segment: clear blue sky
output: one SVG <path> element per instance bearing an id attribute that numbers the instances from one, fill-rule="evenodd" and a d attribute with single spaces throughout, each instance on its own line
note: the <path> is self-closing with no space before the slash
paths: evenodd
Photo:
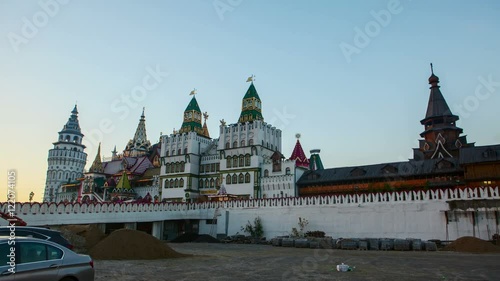
<path id="1" fill-rule="evenodd" d="M 264 119 L 283 130 L 283 154 L 291 155 L 297 132 L 302 134 L 301 143 L 305 150 L 320 148 L 325 168 L 397 161 L 409 159 L 423 129 L 419 122 L 424 117 L 429 94 L 427 79 L 430 74 L 429 63 L 433 61 L 443 93 L 454 113 L 462 117 L 458 123 L 470 141 L 480 145 L 500 143 L 498 106 L 500 102 L 500 1 L 267 1 L 261 0 L 115 1 L 39 1 L 50 4 L 47 13 L 38 1 L 2 0 L 0 5 L 0 91 L 2 98 L 0 115 L 2 136 L 0 186 L 6 187 L 8 169 L 17 169 L 18 200 L 25 201 L 32 190 L 40 201 L 44 187 L 48 152 L 69 116 L 74 104 L 78 103 L 80 125 L 85 130 L 89 166 L 96 155 L 96 141 L 102 141 L 103 155 L 109 157 L 114 145 L 121 151 L 135 131 L 143 105 L 146 109 L 147 132 L 151 142 L 157 142 L 161 132 L 170 133 L 182 124 L 182 113 L 190 99 L 189 92 L 195 87 L 198 91 L 197 99 L 202 110 L 209 113 L 208 125 L 211 135 L 217 137 L 220 118 L 229 123 L 237 122 L 243 96 L 249 85 L 244 81 L 252 74 L 256 75 L 255 85 L 263 103 Z M 142 86 L 148 68 L 157 68 L 170 74 L 125 112 L 117 110 L 123 95 L 130 95 L 135 86 Z M 479 84 L 478 77 L 498 82 L 490 93 L 483 87 L 480 100 L 474 95 Z M 368 29 L 370 42 L 356 45 L 357 31 Z M 113 129 L 99 137 L 95 132 L 102 121 L 111 122 Z M 347 59 L 340 47 L 347 44 L 359 49 Z M 373 12 L 391 16 L 377 23 Z M 462 113 L 452 109 L 468 103 L 467 109 Z M 6 188 L 0 188 L 0 200 L 4 201 Z M 28 30 L 31 23 L 37 30 Z"/>

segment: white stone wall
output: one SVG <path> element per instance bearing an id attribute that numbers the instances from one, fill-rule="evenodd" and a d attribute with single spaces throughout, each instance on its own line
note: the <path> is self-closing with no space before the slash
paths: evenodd
<path id="1" fill-rule="evenodd" d="M 321 230 L 334 237 L 381 238 L 411 238 L 453 240 L 462 236 L 475 236 L 485 240 L 498 231 L 495 210 L 478 210 L 465 212 L 452 218 L 448 213 L 448 222 L 445 213 L 448 209 L 448 200 L 500 199 L 499 187 L 484 187 L 486 188 L 446 189 L 437 191 L 397 192 L 334 196 L 288 198 L 217 202 L 188 203 L 128 204 L 88 204 L 16 204 L 16 215 L 31 225 L 46 225 L 130 222 L 155 222 L 167 220 L 192 219 L 200 219 L 200 233 L 208 234 L 211 227 L 201 220 L 213 219 L 215 211 L 221 215 L 217 217 L 217 234 L 226 235 L 241 234 L 241 227 L 260 216 L 264 227 L 264 234 L 268 239 L 278 235 L 288 235 L 293 227 L 298 227 L 298 217 L 305 218 L 310 222 L 305 231 Z M 7 212 L 9 204 L 1 203 L 0 212 Z M 475 215 L 476 224 L 472 224 L 471 215 Z"/>

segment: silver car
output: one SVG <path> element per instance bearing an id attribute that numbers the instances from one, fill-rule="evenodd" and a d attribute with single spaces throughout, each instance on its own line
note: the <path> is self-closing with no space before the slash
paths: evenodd
<path id="1" fill-rule="evenodd" d="M 93 281 L 95 272 L 94 270 L 93 261 L 90 256 L 78 254 L 56 243 L 44 240 L 33 238 L 0 236 L 0 281 L 11 281 L 9 280 L 21 281 Z"/>

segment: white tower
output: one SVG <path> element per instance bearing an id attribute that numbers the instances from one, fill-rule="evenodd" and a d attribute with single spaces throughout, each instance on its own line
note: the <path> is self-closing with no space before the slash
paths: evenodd
<path id="1" fill-rule="evenodd" d="M 79 126 L 77 106 L 75 105 L 67 122 L 59 133 L 59 137 L 58 141 L 53 143 L 54 148 L 49 150 L 47 175 L 43 201 L 46 202 L 52 202 L 56 201 L 56 196 L 59 191 L 61 184 L 73 181 L 77 178 L 82 177 L 84 168 L 86 163 L 87 155 L 84 151 L 85 147 L 82 143 L 83 135 Z"/>

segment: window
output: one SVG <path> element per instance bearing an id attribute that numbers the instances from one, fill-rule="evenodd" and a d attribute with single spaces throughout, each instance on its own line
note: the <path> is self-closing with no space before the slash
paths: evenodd
<path id="1" fill-rule="evenodd" d="M 251 174 L 247 173 L 245 175 L 245 183 L 250 183 L 250 175 Z"/>
<path id="2" fill-rule="evenodd" d="M 187 154 L 187 148 L 184 148 L 184 154 Z"/>
<path id="3" fill-rule="evenodd" d="M 227 157 L 226 160 L 226 164 L 227 168 L 231 168 L 232 167 L 231 163 L 232 164 L 231 158 L 229 157 Z"/>
<path id="4" fill-rule="evenodd" d="M 184 187 L 184 180 L 181 178 L 179 181 L 179 187 Z"/>
<path id="5" fill-rule="evenodd" d="M 238 167 L 238 158 L 239 157 L 235 156 L 233 158 L 233 167 Z"/>
<path id="6" fill-rule="evenodd" d="M 46 245 L 47 251 L 47 259 L 50 260 L 61 259 L 63 255 L 63 253 L 60 249 L 50 245 Z"/>
<path id="7" fill-rule="evenodd" d="M 175 188 L 179 187 L 179 183 L 178 179 L 175 179 L 175 183 L 174 186 Z"/>
<path id="8" fill-rule="evenodd" d="M 220 170 L 220 163 L 216 163 L 216 167 L 215 168 L 216 170 L 214 171 L 219 172 Z"/>
<path id="9" fill-rule="evenodd" d="M 233 144 L 233 148 L 237 148 L 237 143 L 238 145 L 237 141 L 234 141 Z"/>
<path id="10" fill-rule="evenodd" d="M 215 182 L 213 178 L 210 180 L 210 187 L 213 188 L 215 187 Z"/>
<path id="11" fill-rule="evenodd" d="M 249 143 L 250 146 L 254 144 L 253 139 L 251 139 L 250 138 Z"/>
<path id="12" fill-rule="evenodd" d="M 166 156 L 169 156 L 169 151 L 167 149 L 166 154 Z"/>
<path id="13" fill-rule="evenodd" d="M 182 162 L 180 164 L 180 172 L 184 172 L 185 170 L 185 164 L 186 163 Z"/>
<path id="14" fill-rule="evenodd" d="M 244 147 L 245 145 L 245 140 L 241 140 L 240 144 L 242 144 L 239 146 Z"/>
<path id="15" fill-rule="evenodd" d="M 251 164 L 251 159 L 249 154 L 248 153 L 245 157 L 245 166 L 250 166 Z"/>
<path id="16" fill-rule="evenodd" d="M 213 164 L 210 164 L 210 172 L 215 172 L 215 163 L 211 163 Z"/>
<path id="17" fill-rule="evenodd" d="M 203 181 L 201 178 L 199 181 L 199 188 L 203 188 L 204 187 L 203 182 Z"/>
<path id="18" fill-rule="evenodd" d="M 288 166 L 285 171 L 286 171 L 286 175 L 290 175 L 290 169 Z"/>
<path id="19" fill-rule="evenodd" d="M 43 261 L 48 260 L 61 259 L 63 255 L 62 250 L 52 246 L 40 243 L 28 242 L 23 242 L 19 244 L 20 250 L 20 259 L 19 263 L 27 263 Z"/>
<path id="20" fill-rule="evenodd" d="M 204 173 L 205 172 L 204 169 L 205 171 L 204 167 L 206 167 L 204 165 L 200 165 L 200 173 Z"/>
<path id="21" fill-rule="evenodd" d="M 264 177 L 268 177 L 269 176 L 269 172 L 266 168 L 266 170 L 264 170 Z"/>
<path id="22" fill-rule="evenodd" d="M 226 177 L 226 184 L 231 184 L 231 177 L 232 176 L 228 175 Z"/>
<path id="23" fill-rule="evenodd" d="M 239 174 L 238 181 L 238 183 L 244 183 L 244 178 L 243 174 Z"/>
<path id="24" fill-rule="evenodd" d="M 237 184 L 238 182 L 237 176 L 235 173 L 232 177 L 232 182 L 233 184 Z"/>
<path id="25" fill-rule="evenodd" d="M 181 155 L 181 149 L 178 149 L 178 150 L 177 154 L 180 155 Z"/>
<path id="26" fill-rule="evenodd" d="M 240 155 L 239 158 L 239 167 L 244 167 L 244 164 L 245 160 L 243 155 Z"/>
<path id="27" fill-rule="evenodd" d="M 228 142 L 226 142 L 225 147 L 227 149 L 231 148 L 230 147 L 230 143 Z"/>

